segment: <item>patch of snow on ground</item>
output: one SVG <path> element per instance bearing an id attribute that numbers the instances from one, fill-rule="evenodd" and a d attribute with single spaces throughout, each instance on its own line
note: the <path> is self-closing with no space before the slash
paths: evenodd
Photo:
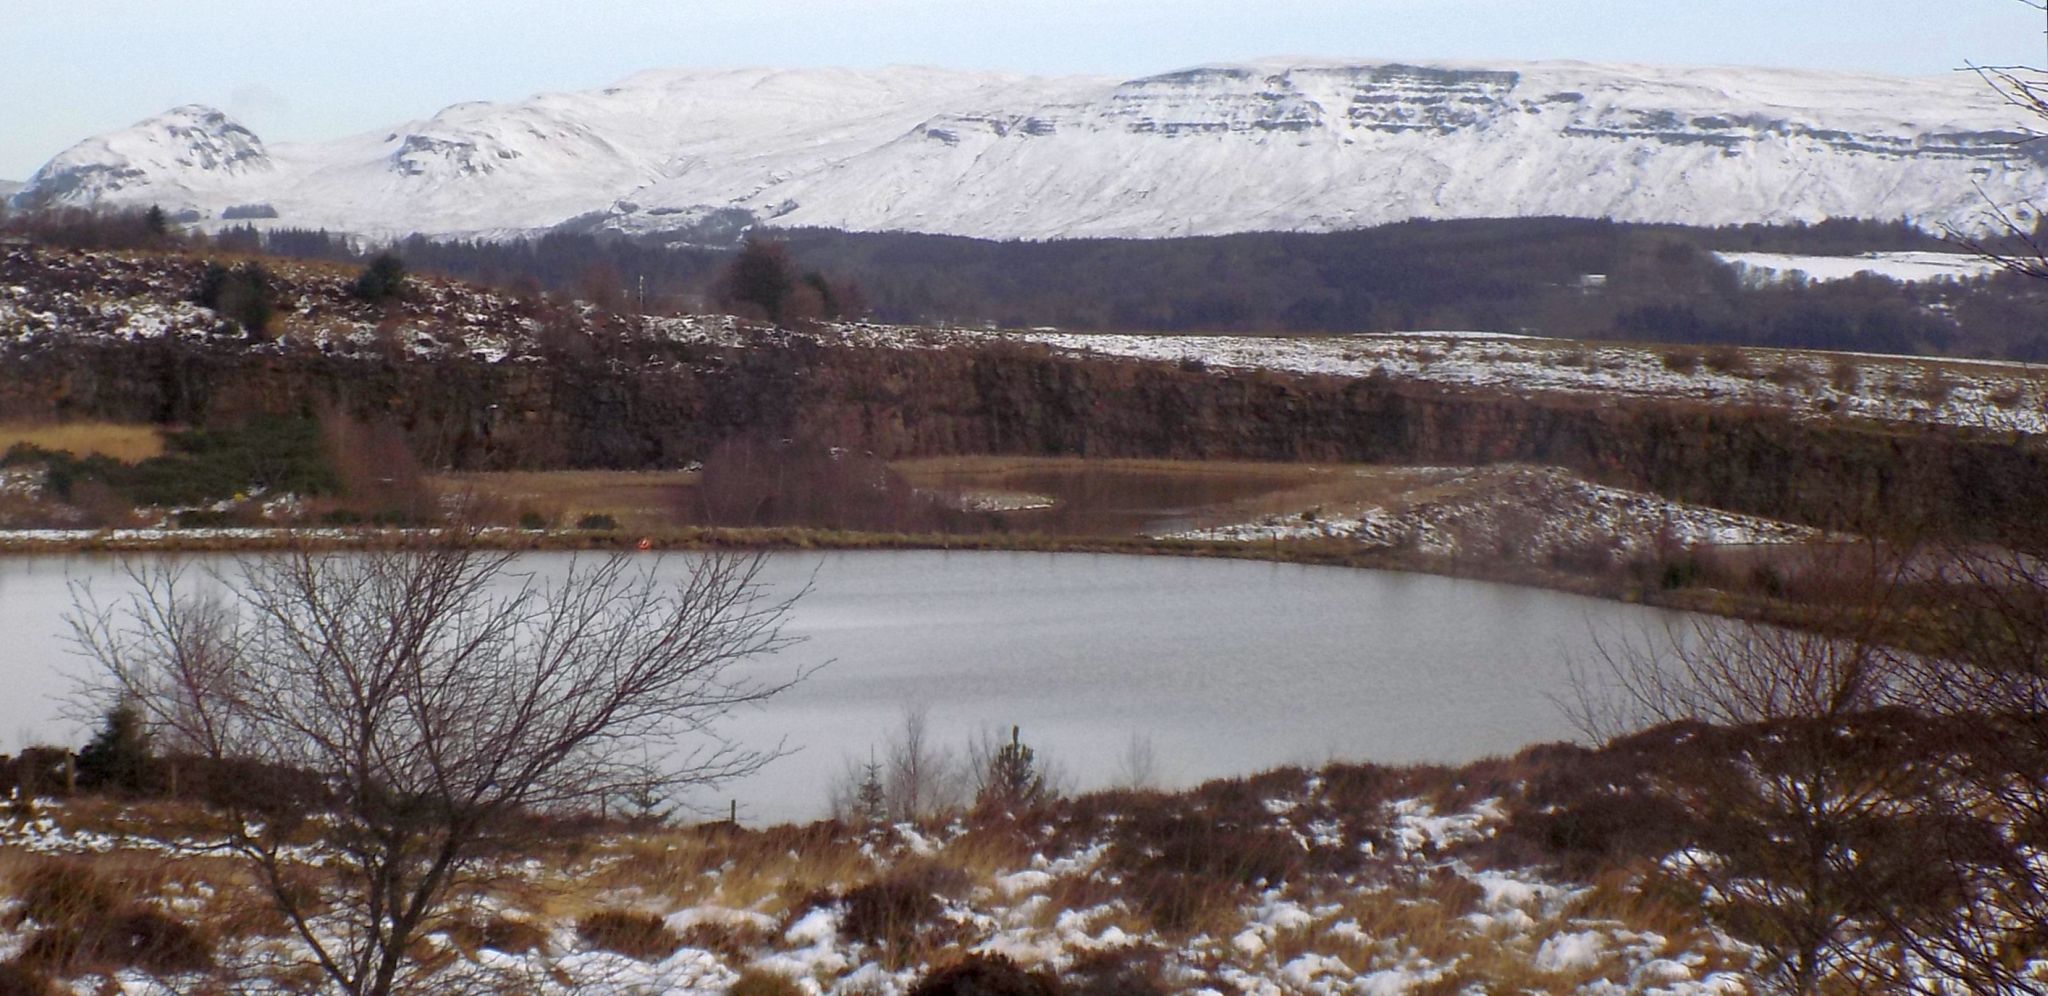
<path id="1" fill-rule="evenodd" d="M 1263 516 L 1249 521 L 1173 532 L 1160 538 L 1226 542 L 1267 542 L 1310 539 L 1344 539 L 1371 546 L 1407 546 L 1434 555 L 1453 555 L 1466 546 L 1512 542 L 1526 547 L 1528 553 L 1592 546 L 1619 558 L 1653 545 L 1757 545 L 1802 542 L 1819 537 L 1819 532 L 1808 527 L 1664 499 L 1658 495 L 1593 484 L 1560 469 L 1506 465 L 1457 471 L 1437 484 L 1451 496 L 1415 503 Z"/>
<path id="2" fill-rule="evenodd" d="M 1805 281 L 1826 282 L 1846 280 L 1865 274 L 1907 283 L 1935 280 L 1962 280 L 1982 277 L 2001 271 L 2002 265 L 1974 254 L 1918 251 L 1901 252 L 1873 252 L 1850 256 L 1825 256 L 1771 253 L 1715 253 L 1716 257 L 1724 263 L 1734 266 L 1751 282 L 1762 283 Z"/>
<path id="3" fill-rule="evenodd" d="M 1032 343 L 1072 355 L 1176 363 L 1187 366 L 1360 378 L 1382 376 L 1459 388 L 1703 401 L 1708 403 L 1784 409 L 1803 417 L 1845 416 L 1888 422 L 1916 422 L 2048 435 L 2048 380 L 2037 366 L 2025 363 L 1751 349 L 1739 350 L 1746 366 L 1725 370 L 1670 359 L 1689 348 L 1457 333 L 1414 332 L 1288 337 L 1123 334 L 916 328 L 858 323 L 827 325 L 802 334 L 680 320 L 656 320 L 650 324 L 666 337 L 729 345 L 802 337 L 839 345 L 892 348 L 941 348 L 1001 341 Z M 1854 377 L 1837 376 L 1836 366 L 1856 372 Z"/>

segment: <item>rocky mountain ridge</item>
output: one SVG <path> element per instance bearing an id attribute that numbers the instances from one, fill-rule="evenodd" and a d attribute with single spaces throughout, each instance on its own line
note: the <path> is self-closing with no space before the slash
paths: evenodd
<path id="1" fill-rule="evenodd" d="M 1412 218 L 1567 216 L 1709 225 L 1864 217 L 1967 230 L 1989 225 L 1988 203 L 2016 209 L 2048 184 L 2048 150 L 2025 142 L 2031 120 L 1970 76 L 1924 79 L 1765 69 L 1689 69 L 1572 63 L 1426 65 L 1279 60 L 1199 68 L 1130 80 L 1099 77 L 1039 78 L 930 69 L 671 70 L 642 73 L 603 90 L 540 95 L 514 104 L 468 103 L 378 132 L 320 143 L 268 143 L 218 110 L 189 105 L 61 152 L 11 199 L 16 206 L 158 203 L 189 221 L 338 229 L 369 235 L 508 236 L 564 227 L 699 240 L 756 225 L 923 232 L 993 238 L 1160 237 L 1268 230 L 1341 231 Z"/>

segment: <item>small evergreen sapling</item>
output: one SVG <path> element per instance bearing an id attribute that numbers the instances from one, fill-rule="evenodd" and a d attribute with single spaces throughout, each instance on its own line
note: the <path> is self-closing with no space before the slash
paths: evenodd
<path id="1" fill-rule="evenodd" d="M 882 765 L 871 754 L 871 761 L 863 768 L 863 777 L 857 788 L 855 802 L 856 812 L 862 823 L 870 827 L 886 825 L 889 817 L 888 796 L 882 773 Z"/>
<path id="2" fill-rule="evenodd" d="M 976 808 L 988 811 L 1009 811 L 1031 807 L 1045 801 L 1051 794 L 1032 748 L 1022 743 L 1020 728 L 1013 725 L 1011 741 L 997 749 L 988 761 L 981 789 L 976 798 Z"/>

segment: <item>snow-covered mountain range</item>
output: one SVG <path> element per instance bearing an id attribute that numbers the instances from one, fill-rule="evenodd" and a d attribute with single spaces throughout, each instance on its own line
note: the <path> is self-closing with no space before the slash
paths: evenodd
<path id="1" fill-rule="evenodd" d="M 1665 68 L 1574 63 L 1407 65 L 1281 60 L 1201 68 L 1138 79 L 1029 77 L 929 69 L 654 71 L 601 90 L 540 95 L 514 104 L 466 103 L 374 133 L 322 142 L 271 145 L 218 110 L 192 104 L 64 150 L 11 199 L 15 206 L 154 203 L 202 223 L 322 227 L 371 235 L 501 236 L 569 226 L 689 238 L 751 224 L 929 232 L 993 238 L 1154 237 L 1261 230 L 1336 231 L 1407 219 L 1555 215 L 1703 224 L 1873 218 L 1976 230 L 1987 224 L 1986 200 L 2013 209 L 2048 192 L 2048 147 L 2021 142 L 2035 122 L 1969 75 L 1921 79 L 1786 70 Z"/>

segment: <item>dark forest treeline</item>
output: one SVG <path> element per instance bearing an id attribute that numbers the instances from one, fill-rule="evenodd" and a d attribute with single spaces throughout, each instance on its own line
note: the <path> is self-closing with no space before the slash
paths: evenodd
<path id="1" fill-rule="evenodd" d="M 1766 251 L 1834 255 L 1915 249 L 1956 251 L 1957 247 L 1900 223 L 1833 221 L 1812 225 L 1702 229 L 1549 218 L 1469 221 L 1417 221 L 1337 234 L 1260 233 L 1185 239 L 1006 242 L 917 234 L 793 230 L 776 233 L 798 265 L 858 287 L 872 319 L 895 323 L 987 325 L 1097 330 L 1288 334 L 1439 328 L 1517 331 L 1571 337 L 2048 360 L 2048 289 L 2014 277 L 1910 286 L 1872 277 L 1814 285 L 1746 284 L 1714 251 Z M 702 311 L 733 251 L 587 234 L 555 233 L 507 242 L 404 240 L 396 247 L 412 268 L 514 289 L 569 294 L 622 310 Z M 360 260 L 346 241 L 323 232 L 238 230 L 218 240 L 293 256 Z"/>

